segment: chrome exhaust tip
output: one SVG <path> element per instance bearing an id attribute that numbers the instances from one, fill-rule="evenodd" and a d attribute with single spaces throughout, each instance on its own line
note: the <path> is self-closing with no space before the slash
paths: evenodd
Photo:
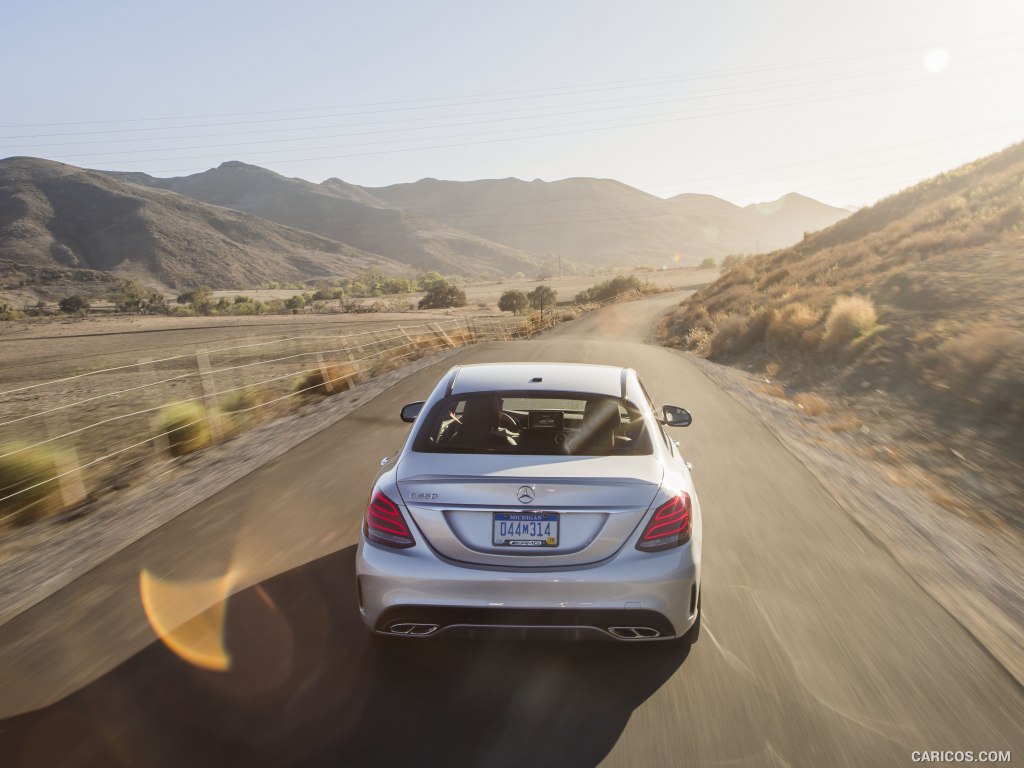
<path id="1" fill-rule="evenodd" d="M 397 623 L 390 626 L 387 631 L 390 634 L 410 636 L 424 636 L 429 635 L 438 630 L 438 624 L 401 623 Z"/>
<path id="2" fill-rule="evenodd" d="M 656 629 L 650 627 L 638 626 L 618 626 L 614 627 L 609 627 L 607 631 L 614 636 L 618 638 L 627 640 L 650 639 L 660 637 L 661 633 Z"/>

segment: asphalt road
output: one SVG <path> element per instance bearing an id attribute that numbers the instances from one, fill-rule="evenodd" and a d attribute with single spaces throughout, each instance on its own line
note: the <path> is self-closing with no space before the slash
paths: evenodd
<path id="1" fill-rule="evenodd" d="M 0 647 L 16 638 L 39 637 L 38 652 L 0 666 L 2 712 L 19 711 L 62 685 L 72 692 L 51 705 L 0 721 L 0 763 L 15 766 L 381 765 L 586 766 L 598 765 L 857 766 L 910 765 L 915 750 L 1011 750 L 1017 763 L 1024 759 L 1024 694 L 1016 682 L 855 523 L 757 419 L 678 354 L 640 342 L 652 320 L 678 297 L 608 307 L 533 341 L 475 347 L 403 381 L 355 413 L 149 536 L 0 629 Z M 704 515 L 704 626 L 700 640 L 689 652 L 655 645 L 442 641 L 372 644 L 356 615 L 352 567 L 360 517 L 379 459 L 398 448 L 408 428 L 396 417 L 402 404 L 425 396 L 447 365 L 498 360 L 550 360 L 626 364 L 637 369 L 656 402 L 683 405 L 695 415 L 693 427 L 676 431 L 684 454 L 693 464 Z M 231 662 L 227 671 L 211 671 L 188 662 L 155 637 L 138 598 L 142 571 L 161 603 L 206 606 L 234 584 L 253 584 L 205 614 L 173 642 Z M 223 647 L 209 645 L 223 621 Z"/>

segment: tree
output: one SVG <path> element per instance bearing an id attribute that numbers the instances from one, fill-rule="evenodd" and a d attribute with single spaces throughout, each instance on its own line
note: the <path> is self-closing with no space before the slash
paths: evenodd
<path id="1" fill-rule="evenodd" d="M 63 298 L 60 300 L 58 305 L 61 312 L 69 314 L 82 313 L 88 310 L 90 306 L 89 302 L 85 298 L 75 293 L 74 295 Z"/>
<path id="2" fill-rule="evenodd" d="M 530 304 L 529 299 L 524 291 L 514 289 L 504 292 L 500 297 L 498 303 L 498 308 L 502 311 L 510 311 L 517 315 L 525 310 Z"/>
<path id="3" fill-rule="evenodd" d="M 436 283 L 428 289 L 425 295 L 419 302 L 418 307 L 422 309 L 430 309 L 466 306 L 466 296 L 464 291 L 442 280 L 440 283 Z"/>
<path id="4" fill-rule="evenodd" d="M 213 301 L 212 290 L 208 285 L 198 285 L 191 293 L 192 295 L 191 304 L 195 312 L 204 315 L 208 315 L 211 310 Z"/>
<path id="5" fill-rule="evenodd" d="M 110 297 L 118 311 L 130 313 L 137 312 L 141 313 L 146 310 L 151 292 L 146 289 L 134 279 L 126 278 L 118 281 Z"/>
<path id="6" fill-rule="evenodd" d="M 436 285 L 443 284 L 448 284 L 444 277 L 435 271 L 432 271 L 419 274 L 416 279 L 416 285 L 419 290 L 428 291 Z"/>
<path id="7" fill-rule="evenodd" d="M 707 257 L 700 263 L 699 268 L 706 269 L 710 269 L 716 267 L 717 263 L 715 259 L 711 257 Z"/>
<path id="8" fill-rule="evenodd" d="M 536 309 L 540 310 L 542 317 L 545 309 L 554 306 L 557 296 L 556 291 L 548 286 L 544 285 L 539 285 L 528 294 L 528 298 L 531 306 Z"/>

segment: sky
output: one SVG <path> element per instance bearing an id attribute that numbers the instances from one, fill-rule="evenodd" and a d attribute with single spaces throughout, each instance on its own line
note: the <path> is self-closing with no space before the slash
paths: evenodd
<path id="1" fill-rule="evenodd" d="M 713 194 L 739 204 L 770 200 L 794 191 L 840 206 L 863 206 L 929 177 L 1024 140 L 1024 2 L 1017 0 L 636 0 L 353 2 L 342 0 L 150 2 L 7 0 L 0 14 L 5 28 L 0 67 L 0 157 L 29 155 L 85 167 L 175 176 L 199 172 L 236 159 L 315 182 L 334 177 L 369 187 L 433 179 L 612 177 L 662 198 L 686 192 Z"/>

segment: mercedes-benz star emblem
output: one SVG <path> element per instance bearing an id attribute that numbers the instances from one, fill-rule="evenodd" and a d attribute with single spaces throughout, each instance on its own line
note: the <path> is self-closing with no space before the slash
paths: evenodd
<path id="1" fill-rule="evenodd" d="M 521 486 L 517 492 L 517 498 L 520 503 L 527 504 L 532 502 L 535 498 L 535 493 L 532 487 L 526 486 Z"/>

